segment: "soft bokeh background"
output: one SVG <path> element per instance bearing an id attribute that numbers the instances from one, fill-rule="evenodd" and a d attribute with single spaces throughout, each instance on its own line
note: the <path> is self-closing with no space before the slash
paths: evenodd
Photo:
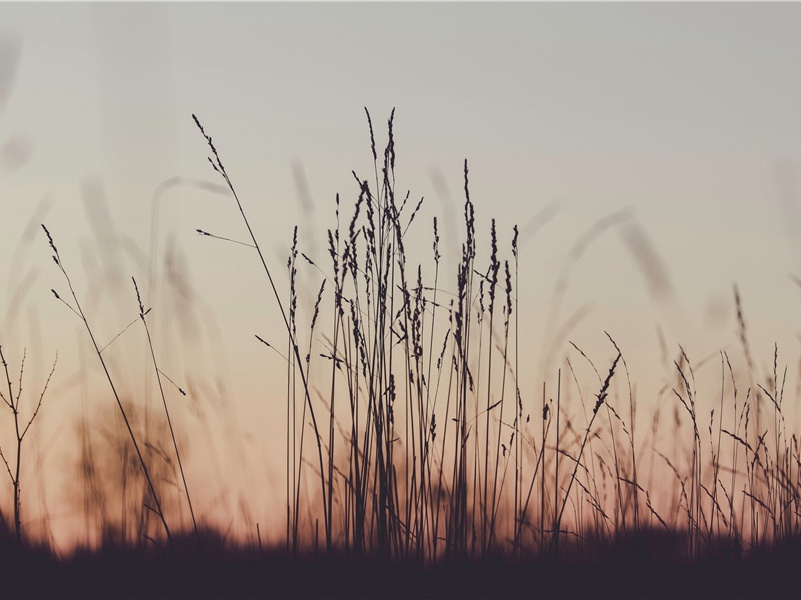
<path id="1" fill-rule="evenodd" d="M 236 240 L 246 237 L 235 208 L 206 160 L 207 149 L 190 116 L 196 112 L 213 138 L 282 284 L 292 226 L 299 224 L 302 250 L 325 261 L 324 230 L 332 225 L 335 193 L 347 208 L 357 195 L 351 169 L 366 177 L 373 171 L 364 106 L 368 106 L 381 145 L 389 112 L 395 106 L 398 188 L 426 198 L 414 234 L 422 263 L 429 259 L 432 217 L 439 215 L 446 258 L 455 259 L 461 242 L 462 164 L 467 158 L 483 253 L 488 254 L 489 220 L 497 217 L 501 242 L 508 247 L 513 224 L 521 226 L 521 326 L 527 365 L 520 384 L 530 399 L 552 373 L 571 339 L 606 369 L 612 350 L 603 331 L 614 336 L 627 358 L 642 406 L 651 406 L 666 377 L 658 331 L 673 358 L 680 342 L 694 361 L 739 347 L 732 285 L 739 285 L 752 351 L 762 373 L 772 369 L 774 341 L 795 378 L 801 298 L 790 274 L 801 274 L 801 36 L 801 4 L 162 4 L 0 4 L 0 209 L 0 342 L 15 366 L 27 347 L 26 388 L 32 402 L 58 349 L 60 362 L 30 449 L 23 500 L 34 530 L 48 513 L 50 527 L 63 542 L 75 528 L 75 442 L 81 419 L 99 419 L 114 406 L 77 322 L 48 290 L 65 288 L 37 223 L 46 221 L 103 340 L 110 340 L 137 316 L 130 275 L 138 277 L 152 315 L 163 370 L 191 392 L 188 400 L 169 390 L 193 458 L 188 479 L 205 514 L 220 513 L 223 525 L 252 533 L 252 522 L 268 523 L 280 535 L 283 486 L 283 360 L 254 341 L 254 332 L 282 346 L 281 321 L 254 254 L 241 247 L 196 235 L 196 227 Z M 143 333 L 134 327 L 108 349 L 132 395 L 148 374 Z M 319 279 L 302 269 L 311 295 Z"/>

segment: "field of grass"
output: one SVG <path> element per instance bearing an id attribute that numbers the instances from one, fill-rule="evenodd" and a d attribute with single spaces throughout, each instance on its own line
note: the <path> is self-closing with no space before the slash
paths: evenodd
<path id="1" fill-rule="evenodd" d="M 83 475 L 96 543 L 63 556 L 44 539 L 26 539 L 21 515 L 27 501 L 19 465 L 26 460 L 24 437 L 49 402 L 47 382 L 39 395 L 22 394 L 23 365 L 4 364 L 2 399 L 13 422 L 15 452 L 2 447 L 13 495 L 1 549 L 9 596 L 114 597 L 753 597 L 792 595 L 793 567 L 801 557 L 801 451 L 785 403 L 787 371 L 775 349 L 771 373 L 760 373 L 750 354 L 739 291 L 734 288 L 740 346 L 736 362 L 728 349 L 703 362 L 720 383 L 714 401 L 699 392 L 695 363 L 681 346 L 673 349 L 663 392 L 646 406 L 656 406 L 648 431 L 635 427 L 639 398 L 623 352 L 609 333 L 607 355 L 592 358 L 574 343 L 536 395 L 520 387 L 522 329 L 517 316 L 527 307 L 517 296 L 519 279 L 528 275 L 520 261 L 518 228 L 501 234 L 494 223 L 476 224 L 467 160 L 463 172 L 463 232 L 455 271 L 445 272 L 437 219 L 425 224 L 418 217 L 422 201 L 396 190 L 393 116 L 387 121 L 387 142 L 382 152 L 367 113 L 374 169 L 366 175 L 354 172 L 355 202 L 336 201 L 335 224 L 326 232 L 327 261 L 307 256 L 296 226 L 286 264 L 277 266 L 264 252 L 213 139 L 196 117 L 194 121 L 208 148 L 210 162 L 241 219 L 243 240 L 232 240 L 198 229 L 217 244 L 235 241 L 257 256 L 273 301 L 268 314 L 282 323 L 285 340 L 256 339 L 286 362 L 286 378 L 274 386 L 285 391 L 284 503 L 271 509 L 283 522 L 281 541 L 263 539 L 258 524 L 251 540 L 232 539 L 206 524 L 195 504 L 182 453 L 202 440 L 181 438 L 165 389 L 186 393 L 162 370 L 148 319 L 150 310 L 142 282 L 130 281 L 139 312 L 129 327 L 142 327 L 160 399 L 160 427 L 143 430 L 135 403 L 125 397 L 94 333 L 93 316 L 59 250 L 70 241 L 55 223 L 42 225 L 55 265 L 53 293 L 68 318 L 77 319 L 104 377 L 124 435 L 117 445 L 128 491 L 117 504 L 97 491 L 97 458 L 86 450 Z M 314 302 L 301 302 L 300 277 L 314 281 Z M 430 248 L 425 264 L 413 264 L 408 244 Z M 654 445 L 660 431 L 672 432 L 672 453 Z M 489 248 L 479 248 L 476 231 L 489 228 Z M 286 268 L 289 287 L 283 290 L 277 272 Z"/>

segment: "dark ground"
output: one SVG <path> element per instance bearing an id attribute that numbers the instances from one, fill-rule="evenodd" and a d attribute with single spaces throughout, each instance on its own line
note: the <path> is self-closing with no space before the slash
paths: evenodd
<path id="1" fill-rule="evenodd" d="M 692 564 L 672 559 L 655 559 L 640 548 L 620 551 L 592 561 L 538 561 L 515 566 L 507 562 L 445 563 L 429 569 L 418 565 L 394 566 L 375 561 L 338 558 L 296 559 L 256 552 L 237 551 L 179 555 L 174 553 L 112 550 L 81 554 L 67 560 L 56 560 L 46 553 L 32 550 L 22 552 L 6 545 L 0 558 L 4 597 L 23 598 L 778 598 L 801 597 L 801 553 L 794 550 L 763 552 L 749 558 L 708 558 Z"/>

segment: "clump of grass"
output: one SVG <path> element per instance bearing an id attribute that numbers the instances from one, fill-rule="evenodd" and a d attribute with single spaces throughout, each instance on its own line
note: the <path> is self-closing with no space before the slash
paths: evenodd
<path id="1" fill-rule="evenodd" d="M 638 396 L 623 350 L 607 332 L 614 350 L 601 371 L 557 322 L 558 306 L 572 268 L 598 234 L 630 217 L 625 211 L 600 220 L 574 246 L 559 280 L 547 332 L 546 370 L 536 392 L 522 388 L 519 377 L 527 362 L 521 355 L 519 277 L 522 267 L 517 226 L 506 232 L 493 218 L 489 223 L 487 248 L 481 246 L 467 160 L 462 169 L 464 202 L 460 252 L 449 264 L 442 256 L 437 218 L 421 227 L 431 243 L 422 254 L 408 234 L 424 220 L 424 200 L 399 187 L 402 163 L 396 155 L 395 112 L 386 120 L 386 145 L 379 151 L 370 111 L 365 110 L 373 165 L 366 178 L 354 171 L 353 203 L 332 196 L 333 223 L 320 256 L 307 249 L 295 226 L 286 263 L 288 286 L 281 291 L 215 144 L 198 119 L 192 116 L 211 153 L 210 163 L 229 191 L 247 236 L 245 242 L 197 229 L 204 238 L 244 245 L 266 279 L 284 324 L 286 339 L 275 344 L 254 333 L 256 340 L 278 353 L 286 363 L 285 522 L 282 550 L 293 561 L 305 555 L 440 566 L 449 561 L 513 562 L 601 554 L 653 539 L 668 539 L 669 555 L 697 562 L 727 546 L 737 560 L 747 539 L 750 550 L 793 542 L 801 531 L 801 460 L 797 435 L 789 434 L 784 397 L 786 370 L 780 367 L 778 346 L 774 348 L 772 372 L 761 378 L 748 348 L 740 292 L 735 288 L 738 334 L 746 361 L 749 388 L 743 395 L 736 385 L 740 374 L 724 351 L 711 357 L 720 359 L 720 390 L 710 396 L 703 385 L 703 369 L 715 360 L 693 362 L 679 343 L 675 361 L 665 360 L 666 384 L 659 393 L 649 435 L 637 427 Z M 110 384 L 167 539 L 172 540 L 161 504 L 129 418 L 57 250 L 47 232 L 54 258 L 70 289 L 70 302 L 55 294 L 82 322 Z M 163 383 L 171 381 L 159 368 L 142 297 L 134 279 L 138 310 L 147 341 L 196 539 L 202 539 Z M 672 452 L 664 448 L 660 433 L 672 426 L 659 420 L 673 409 Z M 11 401 L 6 402 L 18 419 L 19 391 L 15 397 L 1 348 Z M 271 552 L 256 522 L 259 552 Z M 772 406 L 773 420 L 760 418 L 760 404 Z M 301 302 L 303 288 L 317 291 L 314 302 Z M 18 479 L 6 461 L 18 504 Z M 561 343 L 566 348 L 561 369 L 556 366 Z"/>
<path id="2" fill-rule="evenodd" d="M 561 492 L 559 459 L 570 451 L 563 442 L 561 391 L 557 393 L 555 420 L 548 413 L 551 404 L 543 405 L 543 427 L 540 440 L 534 440 L 524 421 L 524 396 L 517 381 L 519 332 L 516 314 L 519 261 L 517 226 L 512 230 L 511 260 L 502 256 L 496 221 L 491 221 L 488 265 L 480 269 L 474 207 L 470 195 L 468 162 L 464 161 L 464 236 L 452 294 L 441 288 L 438 222 L 433 219 L 433 281 L 424 279 L 422 264 L 412 265 L 404 240 L 424 201 L 410 202 L 411 193 L 396 194 L 394 111 L 387 121 L 387 141 L 382 157 L 378 153 L 371 115 L 366 111 L 373 162 L 373 183 L 353 172 L 358 194 L 346 227 L 341 222 L 343 208 L 338 193 L 335 200 L 336 227 L 327 231 L 329 266 L 301 251 L 296 227 L 288 259 L 289 295 L 287 310 L 214 144 L 195 116 L 195 122 L 212 151 L 211 165 L 229 186 L 283 317 L 287 333 L 286 547 L 298 551 L 301 504 L 313 501 L 302 494 L 306 422 L 309 417 L 317 446 L 316 472 L 327 553 L 341 550 L 399 560 L 438 561 L 442 556 L 487 558 L 511 542 L 513 553 L 522 551 L 535 482 L 540 481 L 540 551 L 545 547 L 546 488 L 553 501 L 548 539 L 557 541 L 562 520 L 598 408 L 604 404 L 616 360 L 599 396 L 601 400 L 581 441 L 564 496 Z M 307 332 L 309 349 L 304 362 L 299 349 L 299 312 L 297 302 L 298 255 L 323 279 Z M 318 401 L 329 417 L 327 427 L 321 428 L 309 388 L 314 356 L 328 362 L 328 393 Z M 300 416 L 294 401 L 298 375 L 305 404 Z M 557 445 L 554 453 L 546 452 L 546 440 L 553 421 Z M 314 328 L 323 312 L 331 321 L 326 333 Z M 553 481 L 548 481 L 545 470 L 551 455 L 554 459 Z M 528 452 L 534 452 L 533 473 L 524 468 Z M 307 531 L 316 531 L 319 516 L 306 522 Z M 452 296 L 446 305 L 440 300 L 442 293 Z M 524 478 L 531 477 L 526 495 Z"/>

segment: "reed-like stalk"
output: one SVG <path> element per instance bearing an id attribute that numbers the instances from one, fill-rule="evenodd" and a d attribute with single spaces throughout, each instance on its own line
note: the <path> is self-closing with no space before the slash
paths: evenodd
<path id="1" fill-rule="evenodd" d="M 82 322 L 105 374 L 118 408 L 122 417 L 147 483 L 155 508 L 149 507 L 159 517 L 170 545 L 173 545 L 170 530 L 148 468 L 140 449 L 140 447 L 107 365 L 87 318 L 83 310 L 72 283 L 53 239 L 46 226 L 42 223 L 42 228 L 47 236 L 50 247 L 53 252 L 53 260 L 66 280 L 74 305 L 64 300 L 53 288 L 52 292 L 57 300 L 66 305 Z"/>
<path id="2" fill-rule="evenodd" d="M 40 393 L 38 401 L 26 423 L 26 420 L 21 413 L 21 400 L 23 388 L 23 379 L 25 360 L 25 351 L 20 362 L 19 378 L 17 384 L 17 392 L 14 393 L 12 380 L 7 362 L 0 344 L 0 361 L 3 367 L 7 394 L 0 388 L 0 399 L 12 411 L 16 445 L 13 461 L 14 465 L 13 472 L 11 466 L 0 447 L 0 457 L 3 461 L 12 484 L 13 492 L 14 531 L 17 544 L 22 544 L 21 498 L 20 500 L 22 455 L 23 442 L 31 426 L 38 415 L 48 388 L 58 360 L 58 354 L 54 360 L 53 365 Z"/>
<path id="3" fill-rule="evenodd" d="M 192 503 L 181 457 L 164 391 L 164 387 L 162 381 L 162 377 L 166 377 L 159 368 L 156 358 L 149 327 L 147 323 L 146 315 L 149 311 L 145 310 L 136 280 L 132 277 L 133 285 L 136 293 L 139 310 L 139 317 L 145 330 L 148 345 L 164 409 L 170 435 L 175 453 L 184 490 L 196 538 L 199 544 L 201 542 L 194 510 Z M 185 393 L 181 388 L 176 386 L 176 387 L 183 396 Z"/>
<path id="4" fill-rule="evenodd" d="M 214 145 L 211 136 L 207 135 L 198 118 L 192 114 L 194 122 L 204 137 L 211 151 L 214 158 L 208 157 L 209 162 L 213 168 L 223 179 L 233 195 L 238 209 L 268 280 L 283 319 L 289 338 L 289 342 L 298 364 L 302 364 L 299 348 L 292 331 L 286 311 L 261 248 L 251 226 L 238 195 Z M 311 400 L 311 396 L 305 373 L 301 368 L 300 372 L 305 398 L 313 424 L 317 444 L 323 502 L 324 506 L 329 506 L 326 502 L 326 492 L 325 477 L 323 469 L 322 444 L 320 433 Z M 327 508 L 324 512 L 324 519 L 326 526 L 326 533 L 331 532 L 328 523 L 331 517 L 330 512 Z M 327 539 L 327 545 L 330 545 L 330 539 Z"/>

